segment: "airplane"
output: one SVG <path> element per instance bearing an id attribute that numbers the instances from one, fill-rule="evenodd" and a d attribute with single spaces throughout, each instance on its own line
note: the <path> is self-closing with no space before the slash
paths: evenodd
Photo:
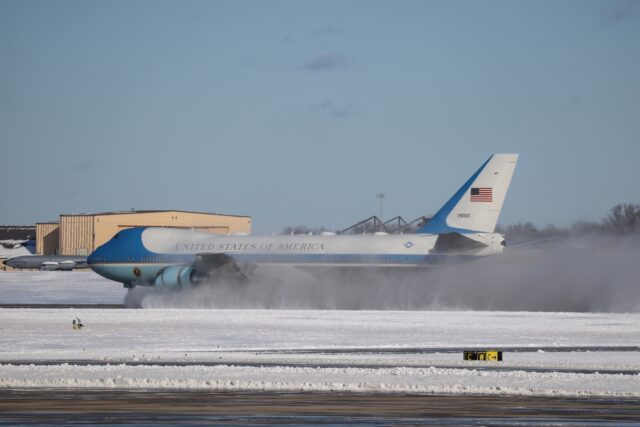
<path id="1" fill-rule="evenodd" d="M 378 233 L 362 235 L 283 235 L 274 236 L 220 235 L 187 229 L 140 227 L 121 230 L 110 240 L 90 254 L 86 262 L 93 271 L 107 278 L 121 283 L 127 288 L 142 286 L 176 290 L 218 280 L 236 279 L 246 283 L 256 265 L 291 266 L 302 269 L 361 269 L 374 267 L 388 269 L 426 267 L 453 261 L 458 262 L 501 253 L 505 244 L 504 236 L 494 231 L 518 158 L 518 154 L 494 154 L 470 177 L 433 217 L 414 233 L 401 235 L 382 235 Z"/>
<path id="2" fill-rule="evenodd" d="M 15 269 L 32 269 L 69 271 L 78 268 L 87 268 L 87 256 L 57 256 L 35 255 L 25 255 L 8 258 L 2 263 Z"/>

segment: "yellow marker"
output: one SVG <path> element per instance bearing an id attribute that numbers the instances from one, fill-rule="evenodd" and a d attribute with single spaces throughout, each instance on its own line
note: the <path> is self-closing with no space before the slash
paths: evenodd
<path id="1" fill-rule="evenodd" d="M 473 360 L 484 361 L 502 361 L 502 352 L 495 350 L 488 351 L 463 351 L 463 359 L 473 361 Z"/>

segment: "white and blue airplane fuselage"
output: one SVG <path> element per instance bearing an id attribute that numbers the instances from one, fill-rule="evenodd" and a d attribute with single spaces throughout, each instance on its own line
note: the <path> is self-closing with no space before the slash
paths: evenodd
<path id="1" fill-rule="evenodd" d="M 139 285 L 173 288 L 180 288 L 200 283 L 220 269 L 229 268 L 240 274 L 250 266 L 269 265 L 283 265 L 301 268 L 399 268 L 428 266 L 441 263 L 451 259 L 462 260 L 497 254 L 504 248 L 504 236 L 493 232 L 517 161 L 517 155 L 499 154 L 491 157 L 481 167 L 428 222 L 413 234 L 395 235 L 376 234 L 360 235 L 280 235 L 276 236 L 220 235 L 186 229 L 164 228 L 133 228 L 120 231 L 110 241 L 96 249 L 88 258 L 88 265 L 100 275 L 122 283 L 127 287 Z"/>

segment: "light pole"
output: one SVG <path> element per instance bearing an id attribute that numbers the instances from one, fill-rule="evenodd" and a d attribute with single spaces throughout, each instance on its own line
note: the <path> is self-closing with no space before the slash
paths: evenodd
<path id="1" fill-rule="evenodd" d="M 380 231 L 383 231 L 383 216 L 382 218 L 383 212 L 383 201 L 385 197 L 384 193 L 380 193 L 377 193 L 376 197 L 380 200 L 380 213 L 379 217 L 380 225 Z"/>

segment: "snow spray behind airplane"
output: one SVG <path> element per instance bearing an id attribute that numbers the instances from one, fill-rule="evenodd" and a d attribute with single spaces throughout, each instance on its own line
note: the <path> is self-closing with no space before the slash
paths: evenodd
<path id="1" fill-rule="evenodd" d="M 315 276 L 293 268 L 272 270 L 260 267 L 250 282 L 245 284 L 219 282 L 177 292 L 163 292 L 151 289 L 132 289 L 127 298 L 127 305 L 148 308 L 173 307 L 190 308 L 334 309 L 417 310 L 489 310 L 522 311 L 640 312 L 640 271 L 637 264 L 640 259 L 640 239 L 632 237 L 617 239 L 605 237 L 588 237 L 581 240 L 575 238 L 549 242 L 529 248 L 508 248 L 503 255 L 462 264 L 452 264 L 424 270 L 387 273 L 376 273 L 372 271 Z"/>

